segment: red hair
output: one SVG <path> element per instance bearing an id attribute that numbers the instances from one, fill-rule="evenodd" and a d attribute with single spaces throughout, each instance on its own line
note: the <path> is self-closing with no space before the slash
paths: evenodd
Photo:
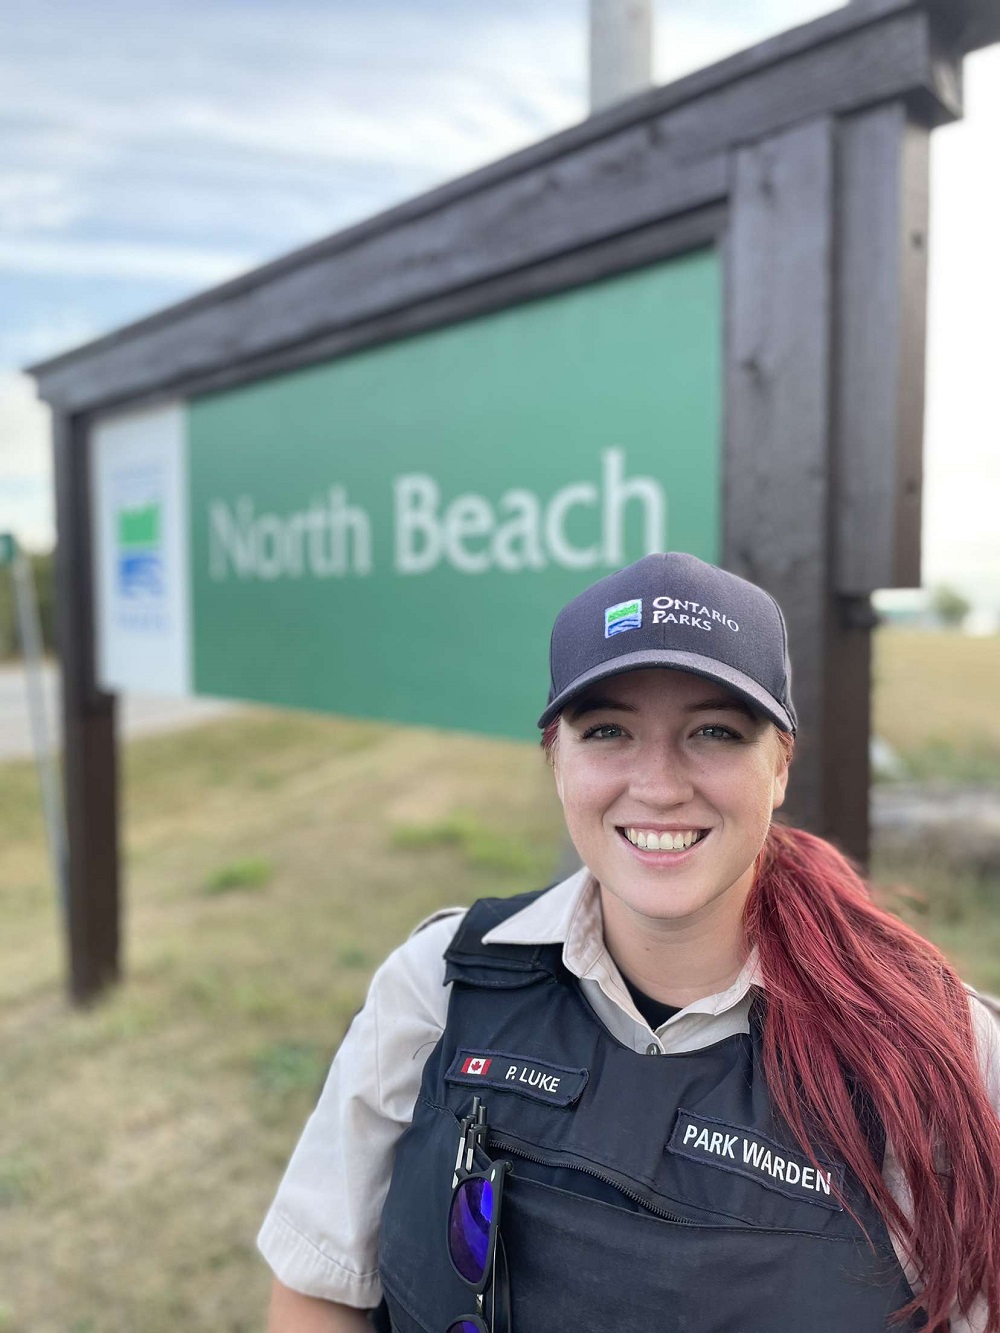
<path id="1" fill-rule="evenodd" d="M 760 855 L 744 918 L 748 944 L 757 945 L 766 1004 L 762 1054 L 766 1079 L 774 1105 L 804 1150 L 815 1160 L 810 1131 L 843 1158 L 910 1255 L 922 1282 L 919 1296 L 895 1316 L 902 1321 L 921 1308 L 926 1311 L 928 1333 L 946 1329 L 954 1302 L 966 1313 L 980 1296 L 988 1309 L 987 1333 L 1000 1333 L 1000 1124 L 983 1084 L 967 991 L 941 953 L 897 918 L 876 906 L 854 866 L 827 841 L 798 829 L 772 824 Z M 867 1095 L 882 1125 L 912 1195 L 912 1216 L 907 1216 L 891 1194 L 858 1119 L 847 1076 Z M 542 744 L 551 760 L 558 733 L 558 718 L 543 733 Z M 788 759 L 794 746 L 790 734 L 775 732 Z"/>
<path id="2" fill-rule="evenodd" d="M 987 1333 L 1000 1331 L 1000 1125 L 983 1084 L 966 988 L 939 951 L 895 917 L 877 907 L 851 863 L 829 843 L 805 832 L 772 824 L 744 912 L 748 942 L 757 945 L 767 1005 L 763 1044 L 764 1073 L 776 1108 L 807 1151 L 811 1124 L 847 1162 L 891 1229 L 901 1237 L 921 1278 L 921 1294 L 899 1317 L 924 1307 L 930 1330 L 946 1329 L 954 1300 L 967 1312 L 981 1294 L 989 1311 Z M 848 1071 L 872 1101 L 912 1195 L 912 1217 L 906 1217 L 888 1189 L 857 1120 L 844 1071 Z"/>

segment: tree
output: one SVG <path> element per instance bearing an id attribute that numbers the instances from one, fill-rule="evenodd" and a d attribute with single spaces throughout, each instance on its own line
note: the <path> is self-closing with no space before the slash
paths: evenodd
<path id="1" fill-rule="evenodd" d="M 971 608 L 971 604 L 955 590 L 945 585 L 939 585 L 933 592 L 931 604 L 933 611 L 944 624 L 951 628 L 957 628 L 965 619 Z"/>
<path id="2" fill-rule="evenodd" d="M 51 655 L 55 650 L 55 599 L 54 552 L 28 554 L 36 594 L 42 638 L 45 652 Z M 10 568 L 0 569 L 0 661 L 21 656 L 21 647 L 13 583 Z"/>

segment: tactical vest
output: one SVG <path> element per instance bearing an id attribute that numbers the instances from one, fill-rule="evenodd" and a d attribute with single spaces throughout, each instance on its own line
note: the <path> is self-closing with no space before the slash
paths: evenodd
<path id="1" fill-rule="evenodd" d="M 483 945 L 482 936 L 537 895 L 479 901 L 466 916 L 445 956 L 452 989 L 445 1032 L 426 1064 L 412 1122 L 400 1140 L 380 1230 L 379 1262 L 387 1312 L 396 1333 L 443 1333 L 452 1321 L 475 1310 L 474 1298 L 452 1269 L 445 1234 L 462 1119 L 477 1093 L 487 1105 L 490 1134 L 479 1168 L 495 1158 L 510 1161 L 500 1223 L 510 1278 L 512 1333 L 881 1333 L 912 1295 L 879 1214 L 844 1165 L 821 1151 L 812 1163 L 774 1114 L 762 1074 L 759 1009 L 752 1010 L 751 1030 L 690 1053 L 645 1055 L 623 1046 L 607 1031 L 562 963 L 559 946 Z M 876 1120 L 862 1116 L 879 1160 L 884 1147 Z M 924 1328 L 919 1316 L 899 1328 Z M 838 1190 L 862 1225 L 838 1202 Z"/>

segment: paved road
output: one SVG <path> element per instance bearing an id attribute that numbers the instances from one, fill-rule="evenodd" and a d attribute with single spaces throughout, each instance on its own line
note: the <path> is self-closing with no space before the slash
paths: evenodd
<path id="1" fill-rule="evenodd" d="M 122 715 L 125 736 L 129 737 L 190 727 L 232 711 L 239 706 L 224 700 L 206 699 L 182 699 L 129 694 L 124 697 Z M 20 666 L 0 665 L 0 760 L 28 757 L 33 753 L 24 673 Z M 60 731 L 58 692 L 58 667 L 48 665 L 45 669 L 46 714 L 49 726 L 58 741 Z"/>

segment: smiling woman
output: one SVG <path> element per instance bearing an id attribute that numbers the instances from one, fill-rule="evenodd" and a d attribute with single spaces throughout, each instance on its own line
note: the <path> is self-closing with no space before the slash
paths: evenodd
<path id="1" fill-rule="evenodd" d="M 584 868 L 551 889 L 437 915 L 383 964 L 338 1056 L 259 1237 L 276 1276 L 272 1333 L 361 1328 L 368 1308 L 377 1327 L 407 1333 L 545 1333 L 556 1328 L 766 1332 L 812 1328 L 867 1333 L 896 1328 L 999 1333 L 1000 1314 L 1000 1040 L 989 1014 L 931 946 L 873 904 L 856 872 L 828 842 L 771 821 L 785 795 L 796 730 L 784 616 L 764 590 L 688 555 L 651 555 L 590 587 L 560 612 L 552 632 L 550 700 L 538 721 L 569 831 Z"/>
<path id="2" fill-rule="evenodd" d="M 635 670 L 590 687 L 563 712 L 551 751 L 557 788 L 570 836 L 582 859 L 600 882 L 605 941 L 619 966 L 655 998 L 678 1006 L 722 989 L 736 977 L 745 958 L 742 919 L 758 853 L 765 839 L 773 810 L 783 801 L 789 765 L 773 724 L 757 716 L 733 694 L 691 674 L 652 668 Z M 678 965 L 647 975 L 658 941 L 678 955 Z"/>

